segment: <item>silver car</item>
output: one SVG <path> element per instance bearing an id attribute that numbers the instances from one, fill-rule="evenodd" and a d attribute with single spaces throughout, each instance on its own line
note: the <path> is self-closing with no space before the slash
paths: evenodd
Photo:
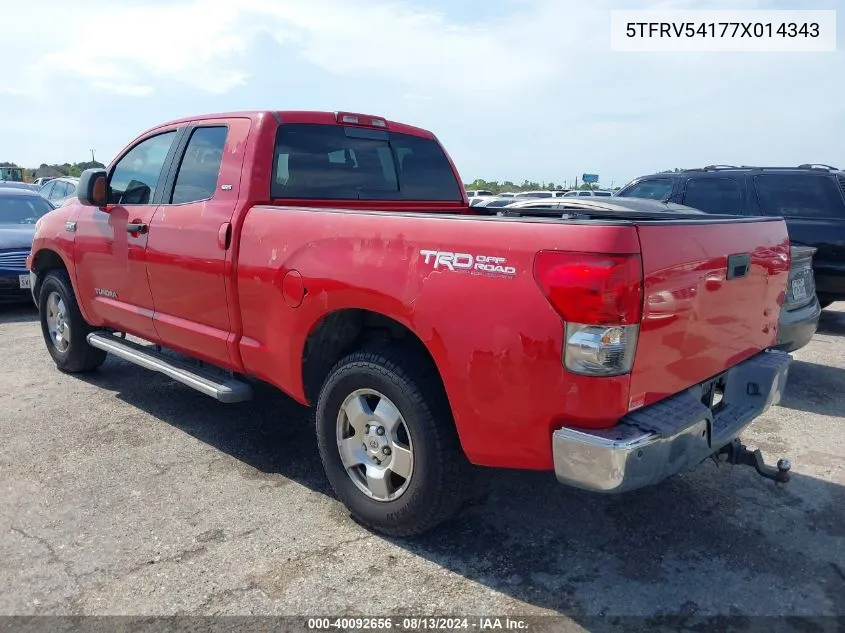
<path id="1" fill-rule="evenodd" d="M 52 179 L 41 187 L 38 191 L 40 195 L 50 201 L 56 207 L 60 206 L 68 199 L 75 195 L 79 180 L 78 178 L 66 177 L 62 177 Z"/>

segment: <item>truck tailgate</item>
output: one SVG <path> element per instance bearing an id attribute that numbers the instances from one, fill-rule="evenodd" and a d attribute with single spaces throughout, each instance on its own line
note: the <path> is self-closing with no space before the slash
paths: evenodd
<path id="1" fill-rule="evenodd" d="M 769 219 L 715 221 L 695 225 L 645 224 L 638 227 L 644 272 L 643 315 L 637 352 L 631 378 L 630 405 L 632 409 L 652 403 L 688 387 L 713 377 L 775 343 L 781 304 L 784 298 L 789 269 L 789 243 L 784 221 Z"/>

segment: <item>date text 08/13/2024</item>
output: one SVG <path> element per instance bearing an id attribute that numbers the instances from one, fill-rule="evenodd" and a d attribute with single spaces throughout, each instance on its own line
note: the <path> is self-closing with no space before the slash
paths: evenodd
<path id="1" fill-rule="evenodd" d="M 309 618 L 307 622 L 307 630 L 312 631 L 351 630 L 390 630 L 395 629 L 405 631 L 440 630 L 476 630 L 480 631 L 505 630 L 526 630 L 530 627 L 524 619 L 505 617 L 454 617 L 418 616 L 416 617 L 325 617 Z"/>

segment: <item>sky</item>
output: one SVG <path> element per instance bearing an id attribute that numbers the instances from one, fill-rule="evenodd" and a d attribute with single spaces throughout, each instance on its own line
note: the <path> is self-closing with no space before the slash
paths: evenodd
<path id="1" fill-rule="evenodd" d="M 729 3 L 700 0 L 169 0 L 41 0 L 36 13 L 25 2 L 6 2 L 0 20 L 0 57 L 6 65 L 0 76 L 0 160 L 27 166 L 90 160 L 92 148 L 98 161 L 107 163 L 137 134 L 161 122 L 187 115 L 234 110 L 341 110 L 374 114 L 433 130 L 453 158 L 465 183 L 476 179 L 570 183 L 585 172 L 599 174 L 603 186 L 619 186 L 637 176 L 665 169 L 721 164 L 795 165 L 810 162 L 845 166 L 845 0 L 733 0 Z M 836 53 L 647 53 L 610 51 L 610 10 L 617 9 L 839 9 Z"/>

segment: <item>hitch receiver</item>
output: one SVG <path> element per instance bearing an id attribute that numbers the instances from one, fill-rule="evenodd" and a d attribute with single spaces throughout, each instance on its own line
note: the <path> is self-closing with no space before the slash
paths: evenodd
<path id="1" fill-rule="evenodd" d="M 763 477 L 785 485 L 790 479 L 791 462 L 784 457 L 778 460 L 776 468 L 766 465 L 760 450 L 749 451 L 738 439 L 734 439 L 731 443 L 725 446 L 714 455 L 717 461 L 737 465 L 751 466 Z"/>

